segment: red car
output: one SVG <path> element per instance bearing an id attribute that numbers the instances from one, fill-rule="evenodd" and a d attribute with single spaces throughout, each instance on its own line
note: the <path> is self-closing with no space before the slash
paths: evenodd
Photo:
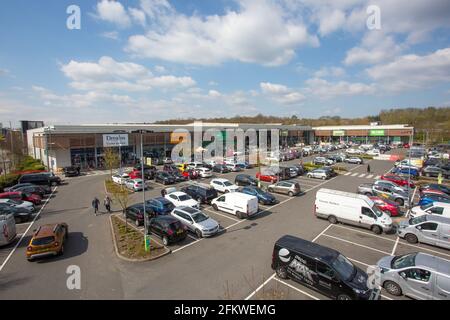
<path id="1" fill-rule="evenodd" d="M 267 174 L 263 174 L 259 172 L 256 173 L 256 178 L 260 180 L 260 181 L 271 182 L 269 183 L 274 183 L 278 181 L 278 177 L 275 175 Z"/>
<path id="2" fill-rule="evenodd" d="M 404 143 L 403 146 L 403 148 L 410 148 L 410 144 L 408 143 Z"/>
<path id="3" fill-rule="evenodd" d="M 391 174 L 381 175 L 381 180 L 385 180 L 390 181 L 398 185 L 403 187 L 408 185 L 408 180 L 400 176 Z M 409 186 L 411 187 L 409 188 L 414 188 L 415 186 L 413 182 L 410 182 Z"/>
<path id="4" fill-rule="evenodd" d="M 134 170 L 128 173 L 128 174 L 131 180 L 132 179 L 142 179 L 142 176 L 141 171 L 137 170 Z"/>
<path id="5" fill-rule="evenodd" d="M 41 204 L 42 198 L 39 196 L 35 194 L 31 194 L 22 192 L 3 192 L 5 193 L 0 193 L 0 198 L 5 199 L 21 200 L 26 201 L 32 202 L 35 206 Z"/>
<path id="6" fill-rule="evenodd" d="M 369 197 L 375 204 L 379 209 L 391 216 L 396 217 L 394 216 L 399 216 L 400 212 L 400 211 L 399 207 L 397 203 L 380 197 L 372 196 L 370 197 Z"/>
<path id="7" fill-rule="evenodd" d="M 423 189 L 419 191 L 420 197 L 430 194 L 438 195 L 443 196 L 448 196 L 447 194 L 439 190 L 431 189 Z"/>
<path id="8" fill-rule="evenodd" d="M 200 177 L 198 171 L 191 169 L 187 170 L 185 170 L 182 172 L 181 173 L 183 176 L 189 179 L 196 179 Z"/>

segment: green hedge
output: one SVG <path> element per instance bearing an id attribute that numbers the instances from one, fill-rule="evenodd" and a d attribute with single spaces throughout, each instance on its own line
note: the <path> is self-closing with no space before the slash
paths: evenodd
<path id="1" fill-rule="evenodd" d="M 20 176 L 16 174 L 9 174 L 5 175 L 1 175 L 0 180 L 0 188 L 3 193 L 3 189 L 14 185 L 17 184 L 18 180 Z"/>
<path id="2" fill-rule="evenodd" d="M 22 159 L 17 167 L 17 171 L 40 170 L 45 170 L 45 167 L 40 160 L 35 159 L 30 156 L 27 156 Z"/>

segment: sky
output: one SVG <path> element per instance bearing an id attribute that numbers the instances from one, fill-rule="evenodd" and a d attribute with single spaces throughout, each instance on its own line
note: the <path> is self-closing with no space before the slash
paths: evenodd
<path id="1" fill-rule="evenodd" d="M 137 0 L 123 1 L 102 0 L 40 1 L 16 0 L 2 3 L 0 11 L 0 121 L 4 124 L 21 120 L 42 120 L 50 124 L 125 122 L 148 122 L 177 118 L 197 118 L 259 114 L 313 118 L 324 116 L 356 117 L 376 114 L 383 109 L 450 105 L 450 0 L 276 0 Z M 72 5 L 79 7 L 79 15 L 68 9 Z"/>

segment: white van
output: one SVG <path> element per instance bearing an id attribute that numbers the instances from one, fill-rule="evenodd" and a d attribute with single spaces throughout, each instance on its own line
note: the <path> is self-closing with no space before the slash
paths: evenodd
<path id="1" fill-rule="evenodd" d="M 258 197 L 250 195 L 239 192 L 234 192 L 232 193 L 227 193 L 212 200 L 211 203 L 212 207 L 217 211 L 219 210 L 236 215 L 240 219 L 247 217 L 247 218 L 252 216 L 256 214 L 259 210 L 258 205 Z"/>
<path id="2" fill-rule="evenodd" d="M 15 239 L 16 235 L 16 226 L 14 218 L 15 217 L 11 214 L 7 215 L 0 215 L 0 246 L 2 246 L 6 245 L 10 243 Z"/>
<path id="3" fill-rule="evenodd" d="M 450 203 L 437 202 L 433 202 L 422 206 L 416 206 L 411 209 L 410 214 L 411 217 L 415 217 L 427 214 L 432 214 L 450 218 Z"/>
<path id="4" fill-rule="evenodd" d="M 354 225 L 369 229 L 378 234 L 382 233 L 382 231 L 387 232 L 392 229 L 392 219 L 385 213 L 378 209 L 374 202 L 368 196 L 352 193 L 322 188 L 317 191 L 315 205 L 315 216 L 328 219 L 330 223 L 335 223 L 340 222 Z"/>

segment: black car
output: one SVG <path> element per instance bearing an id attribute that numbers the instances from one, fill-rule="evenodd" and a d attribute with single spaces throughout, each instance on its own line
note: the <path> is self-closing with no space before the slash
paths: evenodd
<path id="1" fill-rule="evenodd" d="M 235 178 L 235 184 L 239 186 L 257 186 L 258 184 L 258 180 L 251 176 L 247 174 L 237 174 Z"/>
<path id="2" fill-rule="evenodd" d="M 253 186 L 247 186 L 243 188 L 242 188 L 241 192 L 247 194 L 258 197 L 258 202 L 265 205 L 272 205 L 278 203 L 278 201 L 274 195 L 261 189 L 261 188 Z"/>
<path id="3" fill-rule="evenodd" d="M 45 185 L 49 186 L 60 185 L 62 181 L 61 182 L 61 178 L 51 173 L 43 172 L 44 173 L 39 173 L 25 174 L 20 177 L 18 181 L 20 184 L 25 183 L 30 183 L 38 185 Z"/>
<path id="4" fill-rule="evenodd" d="M 341 300 L 366 300 L 379 299 L 379 289 L 370 289 L 367 284 L 368 282 L 368 275 L 362 270 L 356 266 L 340 253 L 333 249 L 293 236 L 285 235 L 276 242 L 273 250 L 271 267 L 280 279 L 291 279 L 334 299 Z"/>
<path id="5" fill-rule="evenodd" d="M 180 172 L 180 171 L 176 165 L 172 164 L 164 164 L 163 169 L 163 171 L 171 173 L 176 172 Z"/>
<path id="6" fill-rule="evenodd" d="M 427 177 L 438 177 L 440 173 L 441 174 L 443 178 L 450 178 L 450 171 L 445 170 L 441 167 L 433 166 L 428 166 L 422 169 L 422 175 L 426 176 Z"/>
<path id="7" fill-rule="evenodd" d="M 13 214 L 14 216 L 15 222 L 18 223 L 26 222 L 30 220 L 32 216 L 32 211 L 25 209 L 22 208 L 12 207 L 7 204 L 1 202 L 0 207 L 0 215 L 4 215 Z"/>
<path id="8" fill-rule="evenodd" d="M 429 166 L 434 166 L 439 164 L 440 162 L 440 160 L 436 158 L 430 158 L 426 160 L 425 160 L 423 164 L 424 167 Z"/>
<path id="9" fill-rule="evenodd" d="M 148 229 L 148 233 L 154 233 L 162 239 L 164 245 L 168 245 L 179 241 L 183 241 L 187 236 L 187 229 L 179 220 L 174 217 L 168 215 L 166 216 L 158 216 L 150 219 Z"/>
<path id="10" fill-rule="evenodd" d="M 174 171 L 170 173 L 175 179 L 176 182 L 183 182 L 188 180 L 189 179 L 188 177 L 183 175 L 179 170 L 175 171 Z"/>
<path id="11" fill-rule="evenodd" d="M 222 173 L 229 173 L 230 171 L 230 170 L 226 165 L 222 164 L 215 164 L 212 169 L 213 172 Z"/>
<path id="12" fill-rule="evenodd" d="M 14 191 L 20 191 L 29 194 L 34 194 L 38 195 L 42 198 L 44 197 L 46 193 L 45 193 L 44 189 L 39 186 L 31 185 L 25 185 L 27 186 L 23 186 L 15 188 Z"/>
<path id="13" fill-rule="evenodd" d="M 450 195 L 450 187 L 444 186 L 446 185 L 438 184 L 428 184 L 420 187 L 420 190 L 427 190 L 429 189 L 434 190 L 438 190 L 443 192 L 448 195 Z"/>
<path id="14" fill-rule="evenodd" d="M 64 167 L 63 170 L 65 177 L 72 177 L 79 176 L 80 174 L 80 167 L 68 166 L 70 167 Z"/>
<path id="15" fill-rule="evenodd" d="M 154 176 L 157 171 L 157 169 L 156 167 L 152 165 L 148 165 L 144 164 L 144 177 L 146 180 L 150 180 L 154 179 Z M 141 171 L 142 169 L 141 164 L 136 164 L 134 167 L 135 170 Z"/>
<path id="16" fill-rule="evenodd" d="M 52 192 L 51 188 L 47 185 L 37 185 L 30 183 L 20 183 L 8 188 L 5 188 L 5 192 L 11 192 L 16 191 L 16 190 L 26 186 L 32 186 L 41 189 L 44 194 L 49 194 Z"/>
<path id="17" fill-rule="evenodd" d="M 125 209 L 125 212 L 126 218 L 130 219 L 135 222 L 136 226 L 140 226 L 144 224 L 144 210 L 143 205 L 142 203 L 138 203 L 130 206 Z M 148 218 L 152 218 L 155 216 L 154 212 L 151 207 L 147 206 L 146 205 L 145 211 L 148 217 Z"/>
<path id="18" fill-rule="evenodd" d="M 212 199 L 216 198 L 218 195 L 216 190 L 208 185 L 196 184 L 191 184 L 181 188 L 181 191 L 184 192 L 189 195 L 200 203 L 210 203 Z"/>
<path id="19" fill-rule="evenodd" d="M 155 182 L 157 182 L 161 183 L 165 185 L 170 184 L 174 184 L 176 181 L 175 177 L 167 172 L 161 171 L 157 171 L 154 178 L 155 180 Z"/>

